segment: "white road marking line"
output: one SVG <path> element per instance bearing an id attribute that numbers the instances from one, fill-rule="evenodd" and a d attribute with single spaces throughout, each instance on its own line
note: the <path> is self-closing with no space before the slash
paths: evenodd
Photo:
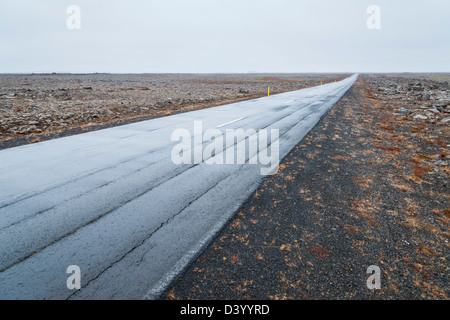
<path id="1" fill-rule="evenodd" d="M 220 125 L 215 128 L 219 128 L 232 123 L 239 121 L 245 118 L 246 117 L 240 117 L 242 118 L 236 119 L 231 121 Z"/>

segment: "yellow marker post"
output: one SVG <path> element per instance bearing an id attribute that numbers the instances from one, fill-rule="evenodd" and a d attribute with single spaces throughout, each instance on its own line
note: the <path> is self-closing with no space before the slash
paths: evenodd
<path id="1" fill-rule="evenodd" d="M 268 96 L 270 96 L 270 87 L 268 87 Z"/>

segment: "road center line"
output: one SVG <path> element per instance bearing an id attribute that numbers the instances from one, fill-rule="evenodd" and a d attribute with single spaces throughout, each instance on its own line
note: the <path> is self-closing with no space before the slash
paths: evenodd
<path id="1" fill-rule="evenodd" d="M 232 123 L 239 121 L 245 118 L 246 117 L 242 117 L 237 119 L 236 119 L 226 123 L 220 125 L 215 128 L 219 128 Z"/>

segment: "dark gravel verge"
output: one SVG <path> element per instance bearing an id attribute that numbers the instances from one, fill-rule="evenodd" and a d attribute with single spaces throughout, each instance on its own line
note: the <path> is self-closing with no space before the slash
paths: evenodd
<path id="1" fill-rule="evenodd" d="M 282 299 L 447 299 L 450 293 L 449 278 L 449 226 L 450 217 L 447 167 L 437 167 L 425 161 L 433 154 L 449 148 L 438 141 L 433 143 L 417 135 L 410 135 L 418 127 L 416 123 L 390 117 L 391 110 L 374 98 L 367 89 L 368 78 L 362 76 L 347 93 L 291 153 L 283 159 L 278 174 L 267 178 L 236 215 L 205 250 L 170 287 L 162 299 L 202 300 L 207 299 L 248 299 L 257 300 Z M 366 285 L 369 265 L 378 265 L 381 270 L 381 290 L 369 290 Z M 448 126 L 437 129 L 448 139 Z"/>

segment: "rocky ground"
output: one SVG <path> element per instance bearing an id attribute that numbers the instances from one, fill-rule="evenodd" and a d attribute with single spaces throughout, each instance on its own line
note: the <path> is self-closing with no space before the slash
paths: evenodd
<path id="1" fill-rule="evenodd" d="M 408 77 L 371 75 L 367 84 L 369 85 L 369 89 L 373 92 L 372 97 L 385 102 L 388 107 L 393 104 L 398 107 L 395 111 L 395 115 L 420 120 L 425 120 L 435 124 L 439 121 L 445 123 L 449 123 L 450 119 L 450 108 L 447 107 L 450 102 L 450 85 L 449 87 L 450 76 L 447 77 L 447 81 L 443 80 L 417 79 L 409 79 Z M 445 79 L 443 76 L 439 77 L 437 75 L 436 79 Z"/>
<path id="2" fill-rule="evenodd" d="M 450 234 L 449 149 L 450 125 L 448 121 L 449 84 L 447 80 L 395 75 L 361 75 L 355 84 L 307 136 L 282 162 L 278 174 L 267 178 L 241 208 L 237 214 L 204 251 L 170 287 L 161 299 L 254 299 L 258 300 L 281 299 L 403 299 L 450 299 Z M 367 289 L 367 268 L 374 265 L 381 269 L 381 290 Z"/>
<path id="3" fill-rule="evenodd" d="M 382 121 L 383 123 L 382 128 L 392 132 L 394 136 L 392 139 L 421 139 L 430 145 L 437 145 L 442 149 L 433 151 L 428 160 L 433 164 L 444 167 L 449 165 L 450 155 L 447 154 L 449 141 L 448 128 L 450 121 L 450 74 L 446 77 L 428 75 L 425 79 L 396 76 L 375 76 L 366 76 L 365 83 L 368 90 L 368 97 L 374 100 L 376 105 L 382 105 L 383 111 L 387 111 L 386 116 Z M 403 126 L 407 124 L 410 126 L 410 134 L 402 133 L 407 137 L 398 137 L 393 123 L 397 123 Z"/>
<path id="4" fill-rule="evenodd" d="M 97 74 L 91 75 L 53 74 L 32 74 L 30 75 L 0 75 L 0 149 L 82 132 L 188 111 L 267 95 L 269 86 L 272 94 L 294 90 L 342 79 L 349 75 L 330 74 L 271 74 L 219 75 L 160 74 L 126 75 Z"/>

